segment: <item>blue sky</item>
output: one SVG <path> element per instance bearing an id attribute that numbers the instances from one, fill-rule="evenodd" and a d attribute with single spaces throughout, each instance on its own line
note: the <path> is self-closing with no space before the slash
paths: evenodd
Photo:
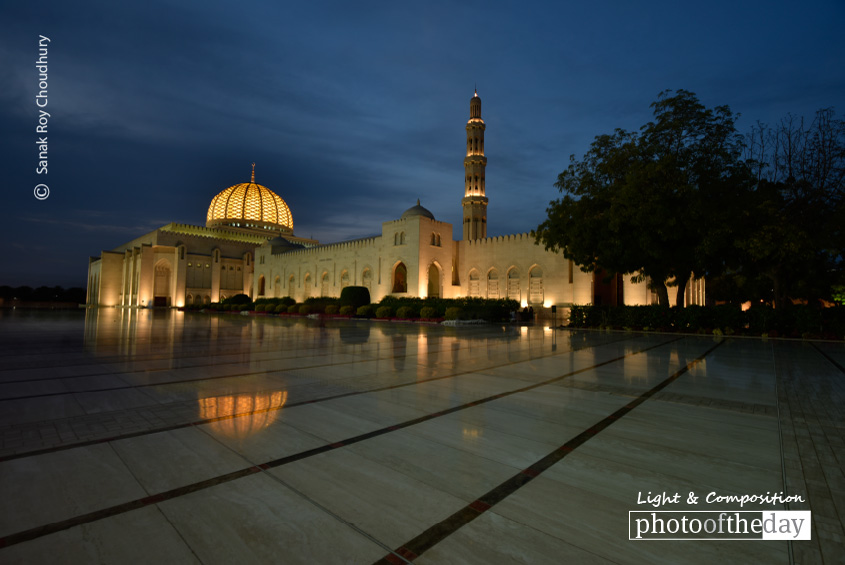
<path id="1" fill-rule="evenodd" d="M 252 161 L 256 162 L 256 180 L 278 193 L 292 208 L 296 234 L 326 243 L 380 233 L 381 222 L 397 218 L 419 198 L 439 219 L 460 225 L 466 121 L 474 85 L 482 98 L 486 130 L 488 229 L 491 236 L 532 230 L 544 219 L 547 203 L 559 195 L 553 185 L 571 155 L 582 156 L 595 136 L 618 128 L 637 129 L 651 118 L 649 106 L 663 89 L 690 89 L 709 107 L 726 104 L 742 115 L 737 127 L 744 132 L 757 120 L 772 123 L 789 112 L 809 117 L 823 106 L 845 112 L 845 3 L 840 0 L 796 2 L 430 2 L 415 4 L 379 2 L 47 2 L 5 3 L 0 12 L 0 130 L 5 200 L 0 263 L 5 265 L 0 284 L 83 286 L 89 257 L 172 221 L 203 225 L 210 198 L 228 186 L 248 180 Z M 38 35 L 49 36 L 49 166 L 47 175 L 36 174 Z M 43 181 L 51 188 L 48 200 L 35 200 L 32 188 Z"/>

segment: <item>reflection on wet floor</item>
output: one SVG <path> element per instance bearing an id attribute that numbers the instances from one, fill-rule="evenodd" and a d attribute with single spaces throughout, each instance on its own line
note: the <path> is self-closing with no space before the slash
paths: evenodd
<path id="1" fill-rule="evenodd" d="M 387 557 L 398 563 L 599 562 L 788 562 L 837 562 L 845 513 L 842 466 L 845 349 L 839 344 L 610 332 L 565 331 L 533 326 L 445 327 L 434 325 L 108 309 L 63 313 L 0 311 L 0 496 L 7 511 L 0 513 L 0 562 L 47 562 L 60 551 L 66 562 L 200 562 L 371 563 Z M 812 542 L 696 542 L 645 544 L 627 541 L 627 519 L 640 491 L 747 493 L 786 491 L 803 496 L 814 517 Z M 733 510 L 723 504 L 695 509 Z"/>

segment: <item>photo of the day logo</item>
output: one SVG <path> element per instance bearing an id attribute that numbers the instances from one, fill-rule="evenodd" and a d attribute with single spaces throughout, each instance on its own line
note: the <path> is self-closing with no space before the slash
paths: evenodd
<path id="1" fill-rule="evenodd" d="M 674 511 L 629 511 L 629 540 L 811 540 L 811 511 L 710 511 L 676 510 Z"/>

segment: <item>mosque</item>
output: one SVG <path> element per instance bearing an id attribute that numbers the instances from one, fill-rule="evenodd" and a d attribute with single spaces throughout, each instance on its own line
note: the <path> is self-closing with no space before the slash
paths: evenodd
<path id="1" fill-rule="evenodd" d="M 542 313 L 555 305 L 564 309 L 574 304 L 654 304 L 658 300 L 646 283 L 632 283 L 629 276 L 606 277 L 603 272 L 585 273 L 561 254 L 544 250 L 528 232 L 487 238 L 486 158 L 484 151 L 485 124 L 481 116 L 481 100 L 476 91 L 471 100 L 467 131 L 462 227 L 457 235 L 450 223 L 440 221 L 418 201 L 398 218 L 384 222 L 378 236 L 324 245 L 315 240 L 294 236 L 292 213 L 283 199 L 266 187 L 255 182 L 254 164 L 251 181 L 226 188 L 211 200 L 205 227 L 171 223 L 89 260 L 88 305 L 128 307 L 174 307 L 215 302 L 240 293 L 256 298 L 289 296 L 300 302 L 310 297 L 339 296 L 342 288 L 353 284 L 369 288 L 373 303 L 386 296 L 511 298 Z M 704 304 L 704 280 L 694 279 L 687 286 L 686 303 Z"/>

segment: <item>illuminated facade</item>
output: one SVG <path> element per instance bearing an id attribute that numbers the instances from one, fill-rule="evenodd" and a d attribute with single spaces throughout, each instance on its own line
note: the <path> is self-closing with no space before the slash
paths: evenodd
<path id="1" fill-rule="evenodd" d="M 290 248 L 301 248 L 319 243 L 314 240 L 294 237 L 292 213 L 284 200 L 268 188 L 255 183 L 254 163 L 251 181 L 231 186 L 213 198 L 208 209 L 206 227 L 171 223 L 89 260 L 88 289 L 88 305 L 135 307 L 175 307 L 216 302 L 239 293 L 253 295 L 254 250 L 268 240 L 281 241 Z"/>
<path id="2" fill-rule="evenodd" d="M 526 233 L 487 238 L 486 160 L 484 145 L 485 124 L 481 116 L 481 100 L 476 91 L 470 102 L 470 118 L 466 125 L 467 139 L 464 182 L 462 240 L 453 240 L 453 225 L 436 220 L 434 215 L 418 202 L 395 220 L 383 222 L 380 236 L 303 249 L 292 249 L 267 243 L 256 250 L 253 295 L 257 297 L 292 297 L 298 301 L 317 296 L 339 296 L 343 287 L 351 285 L 368 286 L 373 303 L 386 296 L 511 298 L 526 306 L 548 313 L 551 306 L 567 307 L 573 304 L 650 304 L 657 300 L 645 283 L 631 283 L 628 277 L 617 276 L 605 283 L 603 273 L 585 273 L 559 253 L 549 252 L 534 243 L 534 237 Z M 703 303 L 703 281 L 692 281 L 687 303 Z"/>
<path id="3" fill-rule="evenodd" d="M 481 116 L 481 100 L 476 91 L 470 102 L 464 178 L 462 240 L 453 240 L 453 225 L 439 220 L 418 201 L 397 219 L 382 223 L 379 236 L 325 245 L 293 236 L 292 213 L 282 198 L 254 181 L 254 168 L 251 182 L 235 185 L 214 196 L 209 207 L 206 227 L 170 224 L 91 260 L 89 268 L 89 303 L 110 306 L 176 306 L 214 302 L 241 292 L 255 298 L 289 296 L 300 302 L 310 297 L 339 296 L 344 286 L 368 286 L 373 303 L 386 296 L 511 298 L 540 312 L 556 305 L 564 309 L 573 304 L 653 304 L 657 299 L 645 283 L 630 283 L 630 277 L 614 276 L 605 281 L 604 273 L 585 273 L 560 254 L 544 250 L 528 232 L 487 238 L 486 159 L 484 145 L 485 124 Z M 690 281 L 685 302 L 704 304 L 704 280 Z"/>

